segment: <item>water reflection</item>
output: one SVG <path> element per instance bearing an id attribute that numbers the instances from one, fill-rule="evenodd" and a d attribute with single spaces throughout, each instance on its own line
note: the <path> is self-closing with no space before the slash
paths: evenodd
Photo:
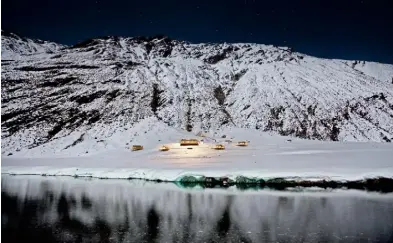
<path id="1" fill-rule="evenodd" d="M 191 191 L 177 188 L 171 184 L 158 184 L 127 181 L 95 180 L 88 181 L 70 178 L 56 178 L 13 176 L 2 176 L 2 241 L 7 242 L 25 242 L 33 240 L 44 242 L 189 242 L 374 242 L 393 242 L 393 196 L 370 194 L 365 192 L 347 193 L 321 193 L 315 194 L 276 192 L 232 193 L 228 191 L 218 190 Z"/>

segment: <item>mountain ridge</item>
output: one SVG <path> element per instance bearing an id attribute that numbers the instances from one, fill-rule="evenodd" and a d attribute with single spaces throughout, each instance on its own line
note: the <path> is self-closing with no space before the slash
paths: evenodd
<path id="1" fill-rule="evenodd" d="M 310 139 L 340 141 L 367 141 L 388 142 L 393 139 L 393 65 L 368 62 L 318 58 L 295 52 L 290 48 L 248 43 L 194 44 L 167 38 L 119 37 L 95 38 L 70 46 L 59 45 L 55 43 L 15 38 L 2 34 L 2 153 L 13 153 L 24 150 L 32 150 L 42 153 L 42 146 L 50 146 L 53 153 L 59 150 L 61 138 L 81 135 L 110 140 L 113 134 L 122 131 L 132 138 L 134 134 L 128 134 L 125 129 L 131 130 L 137 124 L 153 118 L 167 126 L 190 131 L 194 133 L 201 131 L 214 132 L 225 126 L 241 127 Z M 96 135 L 103 126 L 108 130 L 107 134 Z M 74 146 L 91 146 L 84 140 Z"/>

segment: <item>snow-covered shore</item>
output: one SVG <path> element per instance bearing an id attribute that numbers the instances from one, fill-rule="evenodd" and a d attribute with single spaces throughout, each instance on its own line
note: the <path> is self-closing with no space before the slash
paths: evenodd
<path id="1" fill-rule="evenodd" d="M 9 174 L 18 174 L 110 178 L 137 179 L 171 181 L 178 181 L 187 176 L 192 176 L 197 179 L 207 177 L 226 177 L 236 182 L 237 177 L 243 177 L 266 180 L 274 178 L 283 178 L 287 180 L 294 180 L 313 181 L 320 180 L 343 181 L 352 181 L 378 177 L 393 178 L 393 148 L 391 144 L 381 143 L 361 143 L 325 142 L 296 139 L 271 135 L 266 133 L 258 133 L 244 129 L 232 129 L 224 132 L 235 141 L 242 139 L 251 141 L 248 147 L 238 147 L 233 144 L 225 143 L 226 138 L 214 138 L 218 142 L 223 142 L 227 148 L 221 152 L 210 148 L 216 143 L 206 142 L 190 150 L 181 147 L 173 140 L 163 141 L 171 147 L 171 151 L 163 152 L 157 150 L 162 143 L 144 141 L 145 150 L 134 152 L 124 148 L 114 148 L 84 156 L 40 157 L 2 157 L 2 173 Z M 163 137 L 174 138 L 184 136 L 171 131 L 170 134 L 162 134 Z"/>

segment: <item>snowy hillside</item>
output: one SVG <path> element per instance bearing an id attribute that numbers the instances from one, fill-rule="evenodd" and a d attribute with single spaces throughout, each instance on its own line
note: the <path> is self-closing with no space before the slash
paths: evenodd
<path id="1" fill-rule="evenodd" d="M 109 37 L 88 40 L 71 47 L 17 37 L 12 34 L 2 34 L 2 154 L 28 153 L 32 149 L 34 154 L 67 154 L 74 147 L 83 147 L 83 153 L 97 149 L 101 151 L 115 147 L 123 148 L 154 128 L 155 123 L 167 130 L 190 131 L 190 136 L 204 130 L 214 136 L 220 136 L 219 129 L 230 127 L 244 128 L 309 139 L 341 141 L 366 141 L 389 142 L 393 139 L 393 65 L 374 63 L 321 59 L 294 52 L 290 48 L 251 44 L 192 44 L 163 37 L 137 38 Z"/>

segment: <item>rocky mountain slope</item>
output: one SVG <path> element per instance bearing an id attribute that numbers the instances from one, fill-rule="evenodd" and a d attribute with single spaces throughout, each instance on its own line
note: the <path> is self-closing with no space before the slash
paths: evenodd
<path id="1" fill-rule="evenodd" d="M 213 132 L 224 126 L 234 126 L 311 139 L 341 141 L 367 141 L 390 142 L 393 138 L 393 65 L 365 62 L 322 59 L 295 52 L 289 48 L 254 44 L 193 44 L 175 40 L 163 36 L 126 38 L 120 37 L 107 37 L 89 40 L 68 47 L 48 42 L 33 40 L 2 32 L 2 99 L 2 152 L 7 154 L 29 149 L 40 149 L 43 145 L 54 144 L 62 138 L 68 137 L 74 140 L 69 146 L 84 142 L 87 135 L 98 140 L 110 140 L 114 133 L 123 132 L 125 136 L 136 136 L 126 131 L 147 120 L 196 133 L 200 131 Z M 66 150 L 68 145 L 57 145 L 55 150 Z"/>

